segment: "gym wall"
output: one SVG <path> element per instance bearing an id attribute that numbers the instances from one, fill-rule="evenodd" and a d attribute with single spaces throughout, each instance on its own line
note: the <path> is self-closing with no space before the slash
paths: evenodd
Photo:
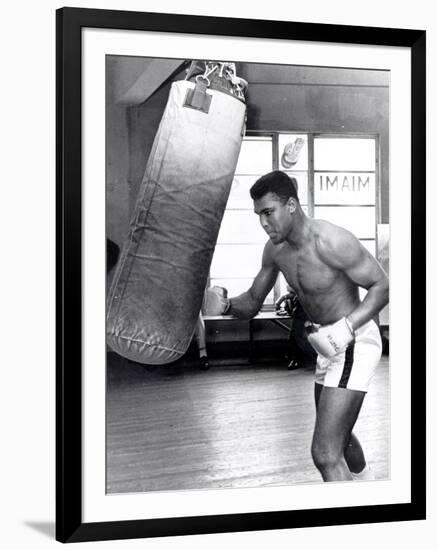
<path id="1" fill-rule="evenodd" d="M 389 223 L 389 134 L 389 72 L 383 71 L 312 67 L 284 66 L 253 64 L 237 64 L 238 74 L 249 82 L 247 101 L 248 109 L 247 132 L 307 132 L 341 134 L 375 134 L 379 136 L 380 152 L 379 223 Z M 169 67 L 168 60 L 145 60 L 142 74 L 140 61 L 129 58 L 109 58 L 107 65 L 107 236 L 119 244 L 124 240 L 133 206 L 151 148 L 167 99 L 171 81 L 185 77 L 183 60 L 173 60 L 174 65 Z M 211 341 L 247 340 L 247 327 L 220 323 L 220 327 L 208 326 L 207 337 Z M 284 337 L 274 326 L 258 324 L 256 339 L 274 339 Z M 138 92 L 138 81 L 150 84 L 144 102 Z M 129 86 L 134 89 L 136 84 L 137 90 L 129 96 Z"/>

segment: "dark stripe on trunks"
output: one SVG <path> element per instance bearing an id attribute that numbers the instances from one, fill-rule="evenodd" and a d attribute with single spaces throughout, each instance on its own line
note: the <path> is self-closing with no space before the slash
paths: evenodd
<path id="1" fill-rule="evenodd" d="M 354 352 L 355 340 L 348 345 L 345 354 L 345 361 L 341 378 L 339 384 L 338 388 L 347 388 L 347 384 L 348 384 L 352 369 L 354 357 Z"/>

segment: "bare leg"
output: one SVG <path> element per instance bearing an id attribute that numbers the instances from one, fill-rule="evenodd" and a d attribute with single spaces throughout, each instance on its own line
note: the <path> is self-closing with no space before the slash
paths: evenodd
<path id="1" fill-rule="evenodd" d="M 205 329 L 205 324 L 201 313 L 199 313 L 198 321 L 197 322 L 195 332 L 195 339 L 196 337 L 199 352 L 199 356 L 200 360 L 201 368 L 205 370 L 209 368 L 206 346 Z"/>
<path id="2" fill-rule="evenodd" d="M 366 465 L 366 461 L 363 450 L 359 441 L 357 437 L 352 432 L 350 437 L 349 442 L 346 446 L 344 452 L 345 459 L 349 468 L 352 473 L 359 473 L 364 469 Z"/>
<path id="3" fill-rule="evenodd" d="M 312 454 L 314 462 L 325 481 L 351 480 L 352 478 L 345 455 L 352 455 L 351 462 L 356 459 L 358 463 L 361 446 L 354 445 L 358 441 L 355 436 L 351 438 L 352 430 L 358 416 L 365 394 L 364 392 L 339 388 L 321 387 L 316 390 L 317 414 L 312 446 Z M 351 441 L 353 447 L 348 451 L 344 451 Z"/>
<path id="4" fill-rule="evenodd" d="M 363 450 L 360 443 L 358 439 L 353 432 L 352 432 L 349 440 L 344 450 L 344 456 L 349 469 L 353 473 L 359 473 L 364 469 L 366 465 L 366 461 Z M 323 387 L 321 384 L 315 384 L 315 400 L 316 408 L 317 410 L 321 391 Z"/>

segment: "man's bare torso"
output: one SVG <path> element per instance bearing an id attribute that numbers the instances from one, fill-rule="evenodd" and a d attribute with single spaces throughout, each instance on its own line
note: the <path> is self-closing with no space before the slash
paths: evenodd
<path id="1" fill-rule="evenodd" d="M 289 285 L 295 290 L 304 309 L 311 320 L 322 325 L 332 323 L 354 310 L 359 303 L 359 293 L 357 285 L 349 279 L 345 273 L 329 265 L 329 259 L 324 255 L 323 244 L 324 232 L 332 231 L 333 225 L 320 220 L 312 220 L 310 228 L 310 236 L 300 248 L 285 242 L 272 247 L 272 260 L 283 274 Z"/>

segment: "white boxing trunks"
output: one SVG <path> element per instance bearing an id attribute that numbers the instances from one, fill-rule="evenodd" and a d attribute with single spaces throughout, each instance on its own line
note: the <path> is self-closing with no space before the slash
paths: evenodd
<path id="1" fill-rule="evenodd" d="M 382 347 L 380 333 L 376 323 L 372 320 L 367 323 L 355 331 L 355 337 L 354 341 L 350 343 L 345 352 L 344 352 L 328 359 L 318 354 L 317 360 L 315 378 L 315 382 L 322 385 L 330 387 L 337 387 L 366 392 L 368 391 L 369 385 L 381 357 Z"/>

